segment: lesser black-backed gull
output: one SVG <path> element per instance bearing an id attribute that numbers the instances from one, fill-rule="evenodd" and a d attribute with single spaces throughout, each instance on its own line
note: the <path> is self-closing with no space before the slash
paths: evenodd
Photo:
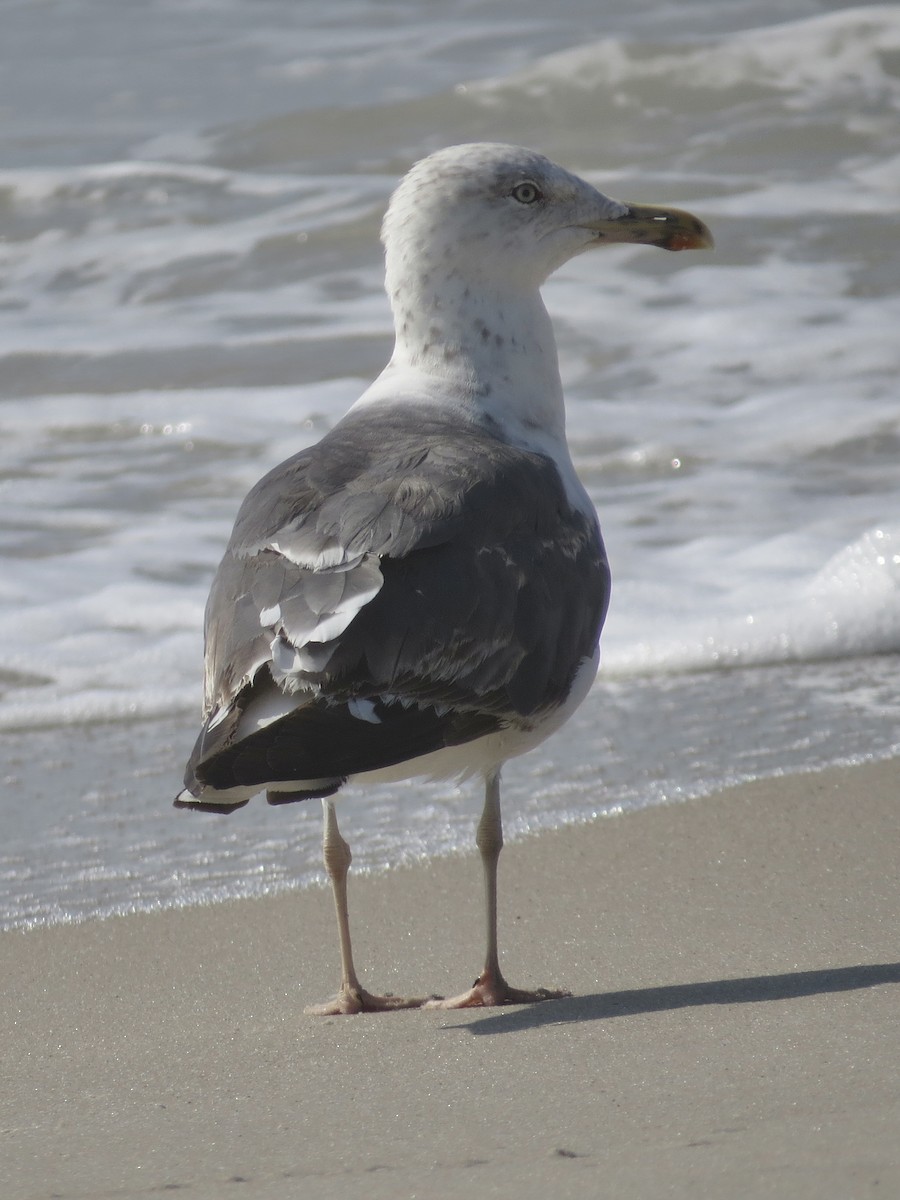
<path id="1" fill-rule="evenodd" d="M 264 789 L 271 804 L 323 797 L 325 862 L 337 908 L 343 978 L 337 998 L 310 1011 L 331 1013 L 419 1006 L 455 1007 L 534 1001 L 566 993 L 512 989 L 501 974 L 497 944 L 497 865 L 502 843 L 499 771 L 506 760 L 533 748 L 561 725 L 585 698 L 599 664 L 598 641 L 609 597 L 609 573 L 595 510 L 575 472 L 566 441 L 564 404 L 553 331 L 538 289 L 554 270 L 578 253 L 612 242 L 644 243 L 675 251 L 712 245 L 706 226 L 687 212 L 619 203 L 533 151 L 496 143 L 442 149 L 416 164 L 395 190 L 383 224 L 386 276 L 397 335 L 393 357 L 381 375 L 323 439 L 275 468 L 251 490 L 240 510 L 207 605 L 204 725 L 188 765 L 178 806 L 230 812 Z M 485 967 L 472 989 L 450 1000 L 375 996 L 362 988 L 352 961 L 346 889 L 351 853 L 338 828 L 332 797 L 346 782 L 477 775 L 484 777 L 486 796 L 476 838 L 484 866 L 488 936 Z"/>

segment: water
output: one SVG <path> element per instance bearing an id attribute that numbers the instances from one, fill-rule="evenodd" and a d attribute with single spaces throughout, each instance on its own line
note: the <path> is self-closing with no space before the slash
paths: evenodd
<path id="1" fill-rule="evenodd" d="M 896 7 L 774 2 L 609 5 L 565 0 L 548 16 L 539 5 L 316 4 L 207 2 L 116 7 L 89 0 L 76 5 L 6 3 L 0 58 L 0 581 L 0 920 L 13 926 L 264 891 L 318 877 L 318 807 L 271 811 L 259 803 L 230 818 L 200 819 L 168 809 L 198 723 L 202 606 L 240 497 L 262 472 L 336 421 L 389 356 L 391 340 L 376 231 L 389 191 L 414 158 L 446 143 L 485 138 L 532 144 L 620 198 L 690 206 L 714 228 L 715 255 L 674 255 L 621 246 L 573 261 L 544 290 L 557 329 L 575 459 L 600 512 L 616 580 L 601 679 L 578 718 L 547 746 L 506 770 L 509 823 L 514 833 L 707 791 L 724 782 L 897 752 L 900 621 L 900 240 L 900 14 Z M 349 795 L 344 809 L 359 865 L 373 867 L 469 846 L 476 791 L 415 783 Z"/>

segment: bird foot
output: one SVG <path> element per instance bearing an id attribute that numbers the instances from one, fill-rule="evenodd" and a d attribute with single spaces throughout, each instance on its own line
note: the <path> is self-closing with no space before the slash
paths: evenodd
<path id="1" fill-rule="evenodd" d="M 377 1012 L 426 1007 L 435 997 L 409 998 L 391 995 L 374 995 L 359 987 L 342 987 L 335 997 L 326 1002 L 305 1007 L 304 1012 L 308 1015 L 346 1015 L 367 1012 Z"/>
<path id="2" fill-rule="evenodd" d="M 532 990 L 525 990 L 511 987 L 501 975 L 484 972 L 468 991 L 451 998 L 430 998 L 423 1003 L 422 1007 L 429 1009 L 456 1009 L 474 1007 L 490 1007 L 515 1004 L 527 1004 L 568 997 L 572 993 L 566 990 L 554 990 L 543 988 Z"/>

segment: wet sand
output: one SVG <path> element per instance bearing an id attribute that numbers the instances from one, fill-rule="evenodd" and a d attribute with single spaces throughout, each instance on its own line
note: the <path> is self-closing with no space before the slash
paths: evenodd
<path id="1" fill-rule="evenodd" d="M 3 1046 L 0 1195 L 17 1198 L 183 1195 L 191 1200 L 420 1197 L 449 1200 L 464 1196 L 769 1197 L 816 1200 L 900 1194 L 900 760 L 748 784 L 705 799 L 613 817 L 507 846 L 501 866 L 501 942 L 507 974 L 516 985 L 567 986 L 573 997 L 528 1008 L 324 1018 L 304 1017 L 303 1005 L 325 998 L 338 982 L 331 896 L 324 890 L 0 935 Z M 398 992 L 457 991 L 468 984 L 481 963 L 480 870 L 474 853 L 350 882 L 355 945 L 367 987 Z"/>

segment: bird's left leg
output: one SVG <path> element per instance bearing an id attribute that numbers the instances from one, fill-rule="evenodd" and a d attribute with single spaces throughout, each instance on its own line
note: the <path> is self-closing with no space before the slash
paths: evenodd
<path id="1" fill-rule="evenodd" d="M 567 996 L 569 992 L 541 988 L 533 991 L 514 988 L 509 985 L 502 974 L 499 963 L 497 924 L 497 871 L 503 840 L 500 798 L 500 773 L 498 769 L 487 775 L 484 808 L 476 831 L 476 844 L 481 854 L 484 874 L 487 946 L 484 969 L 470 990 L 455 997 L 427 1001 L 425 1007 L 436 1008 L 488 1007 L 508 1004 L 529 1003 Z"/>
<path id="2" fill-rule="evenodd" d="M 333 999 L 322 1004 L 308 1006 L 304 1012 L 313 1015 L 334 1015 L 422 1007 L 426 998 L 406 998 L 389 995 L 374 995 L 366 991 L 360 983 L 354 967 L 350 936 L 347 891 L 347 877 L 352 858 L 350 847 L 341 834 L 338 825 L 334 804 L 330 799 L 323 799 L 324 830 L 323 839 L 323 854 L 326 870 L 332 886 L 338 926 L 341 963 L 341 983 L 339 991 Z"/>

